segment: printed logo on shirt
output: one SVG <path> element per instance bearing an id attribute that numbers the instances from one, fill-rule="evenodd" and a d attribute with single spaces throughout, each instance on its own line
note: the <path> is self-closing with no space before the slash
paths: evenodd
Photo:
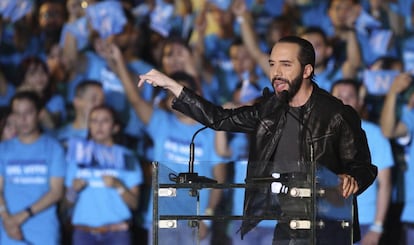
<path id="1" fill-rule="evenodd" d="M 16 160 L 11 160 L 7 163 L 6 170 L 6 174 L 7 182 L 14 184 L 30 185 L 37 184 L 46 184 L 48 181 L 48 167 L 45 160 L 24 160 L 14 159 Z"/>
<path id="2" fill-rule="evenodd" d="M 185 143 L 181 140 L 172 137 L 167 139 L 166 140 L 163 147 L 164 151 L 165 159 L 172 162 L 179 164 L 188 164 L 189 156 L 189 148 L 190 142 L 185 141 Z M 204 153 L 203 147 L 199 145 L 195 144 L 194 152 L 195 158 L 196 160 L 198 159 L 203 157 Z M 197 161 L 195 161 L 195 164 L 198 164 Z"/>
<path id="3" fill-rule="evenodd" d="M 124 93 L 124 89 L 122 84 L 119 80 L 115 73 L 110 70 L 106 68 L 107 69 L 102 69 L 101 72 L 100 76 L 103 87 L 105 91 L 111 91 L 120 93 Z"/>

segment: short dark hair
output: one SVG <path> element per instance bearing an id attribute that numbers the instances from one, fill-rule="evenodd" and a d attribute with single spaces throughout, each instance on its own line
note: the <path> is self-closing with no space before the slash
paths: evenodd
<path id="1" fill-rule="evenodd" d="M 24 79 L 28 72 L 31 65 L 40 66 L 45 73 L 48 74 L 49 74 L 49 69 L 46 62 L 44 60 L 37 56 L 29 56 L 25 58 L 24 58 L 19 65 L 18 83 L 21 84 L 23 83 Z"/>
<path id="2" fill-rule="evenodd" d="M 359 90 L 361 86 L 361 84 L 358 80 L 354 79 L 338 79 L 340 80 L 336 80 L 331 87 L 331 91 L 330 92 L 332 93 L 335 87 L 341 85 L 349 85 L 353 87 L 358 97 L 359 97 Z"/>
<path id="3" fill-rule="evenodd" d="M 315 67 L 315 51 L 312 44 L 308 41 L 300 37 L 296 36 L 285 36 L 287 37 L 283 37 L 277 42 L 280 43 L 288 43 L 297 44 L 300 48 L 298 56 L 298 59 L 303 68 L 308 64 L 310 64 L 314 69 Z M 310 78 L 313 82 L 314 78 L 314 72 L 313 70 Z"/>
<path id="4" fill-rule="evenodd" d="M 41 99 L 40 98 L 37 93 L 36 93 L 32 91 L 21 91 L 16 93 L 15 93 L 11 100 L 10 101 L 10 108 L 12 108 L 12 105 L 14 101 L 19 100 L 28 100 L 34 105 L 37 112 L 40 112 L 44 106 Z"/>
<path id="5" fill-rule="evenodd" d="M 323 29 L 318 26 L 308 26 L 310 27 L 306 27 L 300 34 L 302 36 L 304 35 L 315 34 L 319 35 L 323 40 L 325 45 L 329 45 L 330 44 L 329 39 L 326 33 Z"/>
<path id="6" fill-rule="evenodd" d="M 119 126 L 120 130 L 114 135 L 113 136 L 113 141 L 116 143 L 122 144 L 123 136 L 124 136 L 122 132 L 125 126 L 120 119 L 120 115 L 119 114 L 112 106 L 103 104 L 95 107 L 91 110 L 88 117 L 90 117 L 92 113 L 98 110 L 106 110 L 111 115 L 113 120 L 113 124 Z M 90 139 L 91 139 L 91 135 L 90 130 L 88 130 L 88 134 L 87 138 Z M 88 127 L 89 128 L 89 124 Z"/>
<path id="7" fill-rule="evenodd" d="M 84 80 L 76 86 L 75 91 L 76 98 L 77 97 L 82 96 L 84 94 L 88 87 L 94 86 L 98 87 L 103 88 L 102 84 L 99 81 L 95 80 L 91 80 L 88 79 Z"/>
<path id="8" fill-rule="evenodd" d="M 401 65 L 403 68 L 404 64 L 403 62 L 400 58 L 392 56 L 381 56 L 374 60 L 375 61 L 371 63 L 371 66 L 379 62 L 380 64 L 380 69 L 385 70 L 392 70 L 394 65 Z"/>
<path id="9" fill-rule="evenodd" d="M 327 9 L 329 9 L 331 6 L 334 0 L 329 0 L 327 5 Z M 360 2 L 360 0 L 352 0 L 352 3 L 355 4 L 359 4 Z"/>

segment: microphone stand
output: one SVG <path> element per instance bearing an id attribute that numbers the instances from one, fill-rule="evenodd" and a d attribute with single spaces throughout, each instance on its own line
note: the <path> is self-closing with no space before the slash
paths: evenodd
<path id="1" fill-rule="evenodd" d="M 193 135 L 191 141 L 190 146 L 190 150 L 188 168 L 188 172 L 184 172 L 180 173 L 177 177 L 176 182 L 181 184 L 194 183 L 217 183 L 217 181 L 213 179 L 203 176 L 199 176 L 197 172 L 194 172 L 194 161 L 195 155 L 194 150 L 195 152 L 195 146 L 194 141 L 197 134 L 202 131 L 209 127 L 205 126 L 196 131 Z"/>

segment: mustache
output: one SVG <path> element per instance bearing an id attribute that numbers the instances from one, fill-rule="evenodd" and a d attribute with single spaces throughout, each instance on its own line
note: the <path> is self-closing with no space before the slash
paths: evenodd
<path id="1" fill-rule="evenodd" d="M 288 79 L 278 76 L 274 76 L 276 77 L 273 77 L 271 81 L 272 81 L 272 85 L 276 80 L 279 80 L 287 83 L 290 84 L 290 81 Z"/>

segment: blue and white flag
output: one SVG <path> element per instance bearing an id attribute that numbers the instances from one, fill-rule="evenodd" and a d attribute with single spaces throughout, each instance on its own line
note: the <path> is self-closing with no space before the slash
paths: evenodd
<path id="1" fill-rule="evenodd" d="M 67 34 L 67 33 L 71 33 L 76 40 L 77 48 L 77 50 L 82 50 L 87 47 L 87 46 L 89 42 L 89 34 L 88 25 L 86 17 L 81 17 L 75 21 L 70 23 L 65 24 L 63 29 L 62 31 L 60 44 L 63 46 L 65 38 Z"/>
<path id="2" fill-rule="evenodd" d="M 249 81 L 249 72 L 243 72 L 239 99 L 242 104 L 251 102 L 257 98 L 261 96 L 261 92 L 258 86 L 256 86 Z"/>
<path id="3" fill-rule="evenodd" d="M 405 71 L 410 73 L 410 74 L 414 75 L 414 50 L 404 50 L 402 55 L 404 64 Z"/>
<path id="4" fill-rule="evenodd" d="M 374 95 L 385 95 L 389 90 L 395 78 L 399 73 L 398 71 L 392 70 L 365 70 L 363 76 L 363 82 L 366 87 L 369 94 Z"/>
<path id="5" fill-rule="evenodd" d="M 356 21 L 355 26 L 357 32 L 361 34 L 368 35 L 368 30 L 373 29 L 381 28 L 381 23 L 368 13 L 364 10 L 361 10 L 361 12 Z"/>
<path id="6" fill-rule="evenodd" d="M 112 35 L 121 33 L 123 31 L 124 25 L 128 22 L 124 14 L 122 6 L 120 2 L 116 1 L 103 1 L 89 6 L 86 10 L 87 16 L 91 24 L 93 29 L 99 33 L 101 38 L 106 38 Z"/>
<path id="7" fill-rule="evenodd" d="M 171 23 L 173 14 L 174 14 L 174 6 L 171 4 L 166 3 L 163 1 L 158 1 L 155 8 L 152 12 L 150 16 L 150 28 L 164 37 L 168 37 L 171 29 L 172 27 Z"/>
<path id="8" fill-rule="evenodd" d="M 388 29 L 376 29 L 371 32 L 371 34 L 369 40 L 370 45 L 374 53 L 380 56 L 386 55 L 390 45 L 393 35 L 392 31 Z"/>
<path id="9" fill-rule="evenodd" d="M 31 11 L 32 11 L 33 7 L 33 1 L 31 0 L 1 0 L 0 3 L 0 15 L 5 19 L 9 20 L 13 23 L 19 20 Z"/>

